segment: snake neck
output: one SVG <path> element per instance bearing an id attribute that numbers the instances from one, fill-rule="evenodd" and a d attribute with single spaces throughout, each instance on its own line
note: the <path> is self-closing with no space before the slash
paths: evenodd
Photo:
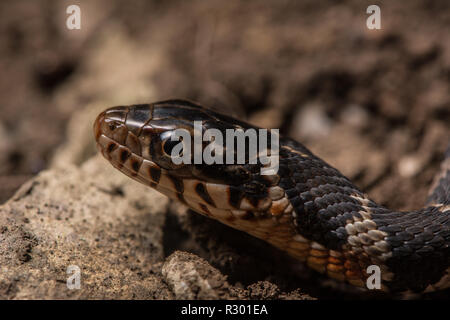
<path id="1" fill-rule="evenodd" d="M 280 152 L 280 185 L 284 190 L 294 209 L 293 220 L 296 231 L 303 236 L 324 246 L 342 253 L 350 266 L 348 270 L 367 276 L 365 269 L 372 264 L 381 267 L 381 276 L 389 291 L 403 291 L 407 289 L 422 291 L 432 285 L 439 289 L 450 286 L 447 271 L 450 264 L 450 172 L 446 166 L 447 159 L 443 166 L 443 172 L 430 197 L 431 205 L 417 211 L 405 212 L 393 211 L 379 205 L 370 199 L 337 170 L 315 156 L 298 142 L 284 138 Z"/>

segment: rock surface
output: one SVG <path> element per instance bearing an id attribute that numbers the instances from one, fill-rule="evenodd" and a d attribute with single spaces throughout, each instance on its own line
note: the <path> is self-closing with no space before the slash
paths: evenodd
<path id="1" fill-rule="evenodd" d="M 97 156 L 79 168 L 70 165 L 65 168 L 45 171 L 21 187 L 12 199 L 0 208 L 1 239 L 0 244 L 0 263 L 2 270 L 0 274 L 0 298 L 118 298 L 127 299 L 136 298 L 173 297 L 167 287 L 152 271 L 152 266 L 163 259 L 162 236 L 161 227 L 164 223 L 164 215 L 168 202 L 166 198 L 117 174 Z M 66 284 L 68 277 L 67 268 L 73 264 L 81 269 L 81 290 L 69 290 Z"/>

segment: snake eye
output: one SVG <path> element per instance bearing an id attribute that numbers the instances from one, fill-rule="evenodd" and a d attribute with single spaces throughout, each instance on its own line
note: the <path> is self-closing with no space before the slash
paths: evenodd
<path id="1" fill-rule="evenodd" d="M 173 148 L 178 144 L 181 142 L 179 141 L 173 141 L 169 139 L 167 139 L 163 144 L 163 150 L 167 155 L 171 156 Z"/>
<path id="2" fill-rule="evenodd" d="M 170 157 L 172 156 L 172 151 L 175 146 L 181 143 L 182 143 L 182 137 L 179 142 L 178 140 L 172 141 L 170 138 L 163 141 L 163 150 L 166 155 Z M 179 154 L 180 158 L 183 154 L 183 148 L 181 148 Z"/>

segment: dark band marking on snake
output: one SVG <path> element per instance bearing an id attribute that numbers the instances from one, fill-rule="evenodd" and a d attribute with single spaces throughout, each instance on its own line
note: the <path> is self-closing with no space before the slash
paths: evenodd
<path id="1" fill-rule="evenodd" d="M 147 104 L 110 108 L 99 115 L 95 121 L 94 128 L 98 149 L 113 166 L 130 177 L 155 189 L 173 199 L 179 200 L 195 211 L 259 238 L 286 252 L 315 270 L 337 280 L 363 287 L 368 276 L 366 269 L 370 264 L 381 267 L 382 289 L 388 291 L 420 291 L 450 288 L 450 148 L 435 181 L 426 206 L 422 209 L 408 212 L 390 210 L 377 204 L 355 186 L 337 170 L 313 154 L 299 142 L 280 136 L 279 171 L 275 176 L 260 176 L 261 164 L 217 165 L 175 165 L 163 148 L 168 133 L 180 127 L 193 133 L 193 120 L 201 120 L 203 129 L 215 128 L 225 133 L 225 129 L 256 128 L 240 120 L 212 111 L 194 103 L 182 100 L 171 100 Z"/>
<path id="2" fill-rule="evenodd" d="M 161 170 L 157 168 L 153 167 L 150 167 L 149 169 L 150 175 L 152 179 L 155 183 L 158 183 L 161 175 Z"/>
<path id="3" fill-rule="evenodd" d="M 195 189 L 195 190 L 200 197 L 208 204 L 215 207 L 214 201 L 213 200 L 206 189 L 203 183 L 197 183 Z"/>

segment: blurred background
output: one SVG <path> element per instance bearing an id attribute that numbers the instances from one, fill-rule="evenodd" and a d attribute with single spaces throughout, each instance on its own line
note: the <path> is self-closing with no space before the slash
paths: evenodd
<path id="1" fill-rule="evenodd" d="M 4 1 L 0 4 L 0 203 L 6 201 L 24 181 L 46 168 L 67 163 L 78 164 L 95 154 L 92 132 L 92 121 L 101 110 L 113 105 L 143 103 L 172 98 L 186 98 L 247 120 L 256 125 L 281 129 L 281 133 L 295 138 L 347 175 L 375 200 L 396 209 L 414 209 L 422 205 L 450 138 L 450 1 L 339 1 L 233 1 L 214 0 L 206 1 L 99 1 Z M 67 30 L 66 7 L 75 3 L 81 7 L 81 30 Z M 368 30 L 366 9 L 371 3 L 381 7 L 381 30 Z"/>

